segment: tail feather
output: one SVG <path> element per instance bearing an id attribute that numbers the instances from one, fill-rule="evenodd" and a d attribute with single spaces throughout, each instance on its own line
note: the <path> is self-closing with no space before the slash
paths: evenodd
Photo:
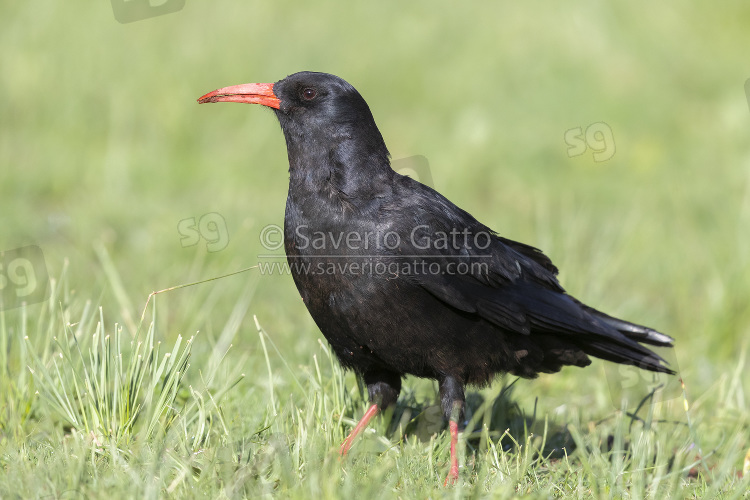
<path id="1" fill-rule="evenodd" d="M 663 347 L 673 347 L 674 338 L 650 328 L 613 317 L 579 302 L 579 303 L 584 310 L 593 316 L 614 328 L 629 338 L 642 343 Z"/>
<path id="2" fill-rule="evenodd" d="M 676 372 L 668 367 L 668 362 L 642 344 L 664 347 L 673 347 L 674 338 L 650 328 L 613 317 L 586 305 L 577 300 L 573 299 L 584 311 L 600 325 L 602 333 L 609 330 L 609 334 L 588 336 L 586 340 L 578 344 L 585 353 L 606 360 L 621 364 L 636 366 L 642 369 L 662 373 L 675 374 Z"/>
<path id="3" fill-rule="evenodd" d="M 620 346 L 602 342 L 590 342 L 585 347 L 585 352 L 590 355 L 609 361 L 621 364 L 635 366 L 639 368 L 655 372 L 664 373 L 674 375 L 676 372 L 668 367 L 666 361 L 655 353 L 649 351 L 650 354 L 644 354 L 640 352 L 632 350 L 624 349 Z"/>

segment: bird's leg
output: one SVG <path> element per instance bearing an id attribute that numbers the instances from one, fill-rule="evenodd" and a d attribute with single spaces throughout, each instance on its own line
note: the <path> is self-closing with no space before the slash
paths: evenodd
<path id="1" fill-rule="evenodd" d="M 377 414 L 380 409 L 384 409 L 396 403 L 401 387 L 401 379 L 399 375 L 395 373 L 383 370 L 373 370 L 364 373 L 364 379 L 368 389 L 369 400 L 371 405 L 355 427 L 342 444 L 339 451 L 340 455 L 345 456 L 351 447 L 354 440 L 367 426 L 370 420 Z"/>
<path id="2" fill-rule="evenodd" d="M 463 418 L 465 400 L 463 384 L 457 379 L 450 376 L 446 376 L 440 380 L 440 389 L 441 405 L 445 416 L 449 423 L 451 438 L 450 450 L 451 462 L 450 470 L 444 482 L 444 486 L 455 484 L 458 478 L 458 468 L 457 447 L 459 423 Z"/>
<path id="3" fill-rule="evenodd" d="M 363 431 L 367 426 L 369 422 L 378 412 L 378 405 L 373 403 L 368 409 L 355 427 L 342 444 L 339 451 L 341 456 L 345 456 L 351 447 L 353 442 L 357 435 Z"/>

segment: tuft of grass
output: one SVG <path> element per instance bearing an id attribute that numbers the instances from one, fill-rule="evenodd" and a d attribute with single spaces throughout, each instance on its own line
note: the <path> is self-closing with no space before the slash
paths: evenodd
<path id="1" fill-rule="evenodd" d="M 38 306 L 39 316 L 30 317 L 31 307 L 23 303 L 13 316 L 0 309 L 0 467 L 4 472 L 0 487 L 1 498 L 24 491 L 31 496 L 49 494 L 63 484 L 73 489 L 94 487 L 108 481 L 107 475 L 114 466 L 142 484 L 150 496 L 175 489 L 177 484 L 191 474 L 207 449 L 226 443 L 229 433 L 222 408 L 225 398 L 244 378 L 237 367 L 227 368 L 223 362 L 227 353 L 213 350 L 204 370 L 198 368 L 199 377 L 190 376 L 190 361 L 196 337 L 186 340 L 178 334 L 171 349 L 165 351 L 155 327 L 157 312 L 153 301 L 153 319 L 142 336 L 138 330 L 133 338 L 116 323 L 111 334 L 106 333 L 103 307 L 95 315 L 91 300 L 81 304 L 69 295 L 64 269 L 61 280 L 52 280 L 50 299 Z M 164 476 L 171 484 L 155 486 L 141 477 L 163 467 Z M 34 479 L 40 469 L 49 475 L 46 482 L 36 484 Z M 220 345 L 227 346 L 236 330 L 227 330 Z M 67 468 L 79 473 L 75 478 L 64 474 Z"/>
<path id="2" fill-rule="evenodd" d="M 150 325 L 144 339 L 135 338 L 123 349 L 123 328 L 115 324 L 113 335 L 105 334 L 103 311 L 99 308 L 100 319 L 92 335 L 83 327 L 92 321 L 84 316 L 80 318 L 75 331 L 70 323 L 64 325 L 61 337 L 53 337 L 54 353 L 46 363 L 36 356 L 32 347 L 28 349 L 34 360 L 29 368 L 40 395 L 52 411 L 71 429 L 90 436 L 97 442 L 111 439 L 116 446 L 122 445 L 139 433 L 148 440 L 158 431 L 166 432 L 188 404 L 177 396 L 187 390 L 183 383 L 183 376 L 188 368 L 193 337 L 183 343 L 183 338 L 179 334 L 172 350 L 161 354 L 161 342 L 154 340 L 154 323 Z"/>

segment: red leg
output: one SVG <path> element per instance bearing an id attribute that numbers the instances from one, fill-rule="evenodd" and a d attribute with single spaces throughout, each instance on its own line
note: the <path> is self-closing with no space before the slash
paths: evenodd
<path id="1" fill-rule="evenodd" d="M 451 462 L 451 467 L 447 477 L 446 478 L 443 486 L 454 485 L 458 479 L 459 471 L 456 449 L 458 437 L 458 423 L 452 420 L 449 423 L 451 438 L 450 450 Z"/>
<path id="2" fill-rule="evenodd" d="M 357 435 L 363 431 L 367 426 L 369 422 L 378 412 L 378 408 L 377 404 L 372 404 L 352 431 L 342 444 L 339 451 L 341 456 L 345 456 L 351 447 L 353 442 Z"/>

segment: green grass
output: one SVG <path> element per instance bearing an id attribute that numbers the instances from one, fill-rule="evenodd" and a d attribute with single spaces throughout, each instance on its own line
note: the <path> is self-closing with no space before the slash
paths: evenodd
<path id="1" fill-rule="evenodd" d="M 123 25 L 116 22 L 108 1 L 81 7 L 32 1 L 0 7 L 0 252 L 38 244 L 53 282 L 48 300 L 5 309 L 0 312 L 0 498 L 310 497 L 489 498 L 742 498 L 748 485 L 748 335 L 750 331 L 750 115 L 746 95 L 749 8 L 745 3 L 658 5 L 644 2 L 610 5 L 596 2 L 440 5 L 425 1 L 344 4 L 328 0 L 297 6 L 268 3 L 205 5 L 189 0 L 181 12 Z M 244 272 L 150 296 L 152 292 L 223 276 L 258 264 L 261 228 L 282 222 L 287 179 L 284 140 L 271 113 L 256 106 L 197 106 L 195 99 L 209 90 L 236 83 L 274 81 L 302 69 L 334 72 L 354 84 L 367 100 L 394 158 L 425 155 L 437 189 L 501 234 L 542 248 L 561 269 L 561 283 L 575 296 L 610 313 L 653 326 L 677 338 L 675 352 L 689 408 L 680 387 L 670 400 L 622 405 L 603 362 L 530 381 L 499 377 L 492 387 L 468 390 L 471 427 L 460 437 L 461 479 L 453 489 L 441 487 L 448 468 L 448 436 L 437 414 L 434 383 L 407 377 L 397 409 L 375 422 L 342 461 L 335 451 L 367 406 L 355 376 L 341 371 L 304 307 L 289 276 Z M 594 162 L 591 152 L 568 158 L 565 131 L 603 121 L 611 127 L 617 152 L 607 162 Z M 204 240 L 184 248 L 178 224 L 209 213 L 220 213 L 229 232 L 226 248 L 210 253 Z"/>

